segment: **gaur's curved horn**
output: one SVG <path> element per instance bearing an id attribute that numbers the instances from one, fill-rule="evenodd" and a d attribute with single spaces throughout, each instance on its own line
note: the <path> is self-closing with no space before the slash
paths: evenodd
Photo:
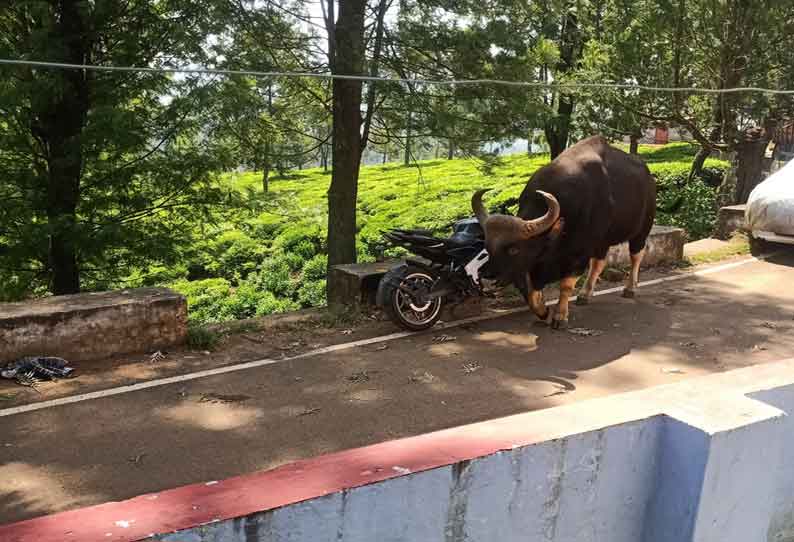
<path id="1" fill-rule="evenodd" d="M 541 195 L 546 201 L 548 209 L 545 215 L 539 218 L 524 221 L 527 237 L 534 237 L 546 231 L 556 222 L 560 215 L 560 206 L 558 201 L 553 195 L 543 191 L 538 190 L 537 193 Z"/>
<path id="2" fill-rule="evenodd" d="M 484 228 L 489 215 L 483 204 L 482 199 L 483 194 L 491 189 L 481 189 L 476 191 L 471 200 L 472 208 L 480 225 Z"/>

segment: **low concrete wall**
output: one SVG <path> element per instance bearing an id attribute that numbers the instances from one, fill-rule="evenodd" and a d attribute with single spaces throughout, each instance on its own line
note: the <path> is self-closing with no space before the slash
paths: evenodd
<path id="1" fill-rule="evenodd" d="M 100 359 L 121 354 L 161 349 L 185 343 L 187 331 L 187 306 L 185 298 L 167 289 L 149 288 L 51 297 L 28 302 L 0 304 L 0 361 L 11 360 L 27 355 L 46 355 L 62 357 L 71 360 L 83 360 Z"/>
<path id="2" fill-rule="evenodd" d="M 643 260 L 643 266 L 652 266 L 679 261 L 683 259 L 683 250 L 685 242 L 685 234 L 683 229 L 673 227 L 654 225 L 646 243 L 646 250 Z M 612 247 L 607 255 L 607 265 L 613 267 L 630 266 L 630 256 L 628 242 Z"/>
<path id="3" fill-rule="evenodd" d="M 714 237 L 723 240 L 728 240 L 737 232 L 746 231 L 746 221 L 745 219 L 746 205 L 738 205 L 722 207 L 718 213 L 717 222 L 715 226 Z"/>
<path id="4" fill-rule="evenodd" d="M 271 471 L 200 484 L 0 527 L 0 541 L 9 542 L 118 541 L 203 542 L 460 541 L 513 540 L 633 542 L 782 542 L 794 540 L 794 419 L 785 413 L 794 409 L 794 359 L 680 382 L 665 386 L 504 418 L 301 461 Z"/>
<path id="5" fill-rule="evenodd" d="M 332 268 L 332 280 L 336 281 L 346 293 L 344 297 L 350 300 L 350 305 L 365 304 L 375 304 L 375 296 L 380 280 L 389 269 L 403 262 L 403 260 L 394 260 L 385 262 L 339 265 Z M 643 259 L 643 265 L 652 266 L 679 261 L 683 259 L 683 250 L 685 242 L 685 234 L 683 229 L 673 227 L 654 225 L 646 243 L 646 252 Z M 607 265 L 613 267 L 630 266 L 630 260 L 628 243 L 612 246 L 607 256 Z"/>

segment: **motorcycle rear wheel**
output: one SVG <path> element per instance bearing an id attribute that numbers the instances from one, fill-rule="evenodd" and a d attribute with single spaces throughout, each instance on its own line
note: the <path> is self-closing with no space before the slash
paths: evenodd
<path id="1" fill-rule="evenodd" d="M 433 327 L 440 317 L 445 300 L 441 296 L 430 300 L 418 300 L 411 292 L 428 292 L 437 279 L 432 272 L 414 265 L 401 265 L 392 269 L 384 275 L 379 285 L 377 297 L 382 308 L 393 322 L 401 327 L 410 331 L 422 331 Z"/>

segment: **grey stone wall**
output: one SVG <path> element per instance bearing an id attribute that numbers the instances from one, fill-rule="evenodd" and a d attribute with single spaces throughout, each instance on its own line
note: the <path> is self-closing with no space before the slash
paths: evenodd
<path id="1" fill-rule="evenodd" d="M 70 360 L 85 360 L 100 359 L 122 354 L 153 351 L 183 344 L 187 334 L 187 304 L 185 298 L 168 289 L 149 288 L 53 297 L 19 303 L 0 304 L 0 361 L 9 361 L 27 355 L 45 355 L 62 357 Z"/>

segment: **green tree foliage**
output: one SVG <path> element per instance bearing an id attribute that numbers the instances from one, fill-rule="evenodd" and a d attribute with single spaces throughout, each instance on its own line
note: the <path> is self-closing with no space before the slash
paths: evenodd
<path id="1" fill-rule="evenodd" d="M 188 232 L 197 221 L 212 222 L 211 209 L 230 197 L 213 182 L 212 173 L 228 166 L 212 140 L 202 137 L 203 119 L 201 112 L 209 107 L 210 90 L 207 79 L 195 77 L 176 78 L 162 73 L 86 71 L 3 66 L 0 70 L 0 199 L 0 283 L 17 285 L 3 295 L 18 297 L 46 287 L 58 294 L 111 286 L 134 268 L 143 269 L 177 260 L 179 246 L 190 240 Z M 126 2 L 65 0 L 57 3 L 32 0 L 20 0 L 0 7 L 0 57 L 105 65 L 167 66 L 190 60 L 207 61 L 202 42 L 215 23 L 211 3 L 171 0 Z"/>

